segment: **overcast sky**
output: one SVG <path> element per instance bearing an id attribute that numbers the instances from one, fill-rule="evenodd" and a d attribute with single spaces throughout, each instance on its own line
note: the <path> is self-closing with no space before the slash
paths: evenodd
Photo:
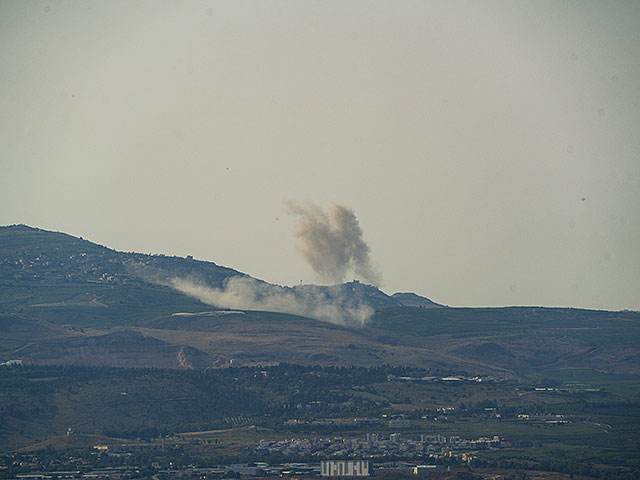
<path id="1" fill-rule="evenodd" d="M 383 279 L 384 292 L 413 291 L 453 306 L 541 305 L 640 309 L 640 2 L 634 1 L 325 1 L 17 1 L 0 1 L 0 225 L 19 223 L 70 233 L 119 250 L 187 256 L 216 262 L 281 285 L 317 281 L 298 253 L 292 232 L 295 219 L 286 210 L 285 201 L 312 201 L 326 209 L 333 201 L 353 208 Z"/>

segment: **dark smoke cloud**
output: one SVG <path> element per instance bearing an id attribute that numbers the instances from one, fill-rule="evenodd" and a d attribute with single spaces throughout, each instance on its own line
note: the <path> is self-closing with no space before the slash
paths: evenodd
<path id="1" fill-rule="evenodd" d="M 336 204 L 332 204 L 326 212 L 312 202 L 302 204 L 288 201 L 287 206 L 289 212 L 298 217 L 294 230 L 294 234 L 300 241 L 298 248 L 317 276 L 324 282 L 341 283 L 349 273 L 366 282 L 375 285 L 379 285 L 381 281 L 380 275 L 372 265 L 369 257 L 370 249 L 363 237 L 363 232 L 353 211 L 348 207 Z"/>

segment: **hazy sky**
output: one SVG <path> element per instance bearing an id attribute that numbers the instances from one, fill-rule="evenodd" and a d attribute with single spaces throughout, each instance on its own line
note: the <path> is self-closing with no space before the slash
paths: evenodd
<path id="1" fill-rule="evenodd" d="M 411 290 L 448 305 L 534 305 L 640 309 L 640 2 L 604 1 L 300 1 L 4 1 L 0 3 L 0 225 L 19 223 L 70 233 L 119 250 L 192 256 L 232 267 L 271 282 L 288 285 L 317 280 L 298 253 L 285 201 L 312 201 L 326 209 L 333 201 L 354 209 L 388 293 Z"/>

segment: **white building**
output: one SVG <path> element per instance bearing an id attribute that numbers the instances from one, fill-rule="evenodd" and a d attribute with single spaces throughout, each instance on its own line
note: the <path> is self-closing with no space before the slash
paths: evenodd
<path id="1" fill-rule="evenodd" d="M 370 470 L 369 461 L 365 460 L 323 460 L 321 463 L 321 475 L 329 477 L 334 476 L 349 477 L 370 476 Z"/>
<path id="2" fill-rule="evenodd" d="M 414 466 L 412 470 L 414 475 L 420 475 L 437 469 L 438 467 L 435 465 L 416 465 L 418 466 Z"/>
<path id="3" fill-rule="evenodd" d="M 388 421 L 390 429 L 391 428 L 406 428 L 411 426 L 411 421 L 407 419 L 397 418 L 393 419 L 392 419 Z"/>

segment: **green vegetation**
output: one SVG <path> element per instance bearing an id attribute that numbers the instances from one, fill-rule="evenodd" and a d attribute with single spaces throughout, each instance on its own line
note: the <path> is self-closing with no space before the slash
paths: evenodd
<path id="1" fill-rule="evenodd" d="M 615 389 L 564 390 L 536 391 L 535 384 L 510 380 L 477 382 L 408 381 L 397 378 L 439 373 L 399 367 L 360 368 L 307 367 L 284 365 L 256 368 L 228 368 L 203 372 L 149 369 L 126 369 L 94 367 L 0 367 L 0 444 L 4 452 L 19 448 L 71 448 L 90 447 L 97 443 L 117 443 L 127 439 L 159 442 L 158 437 L 168 435 L 183 448 L 195 448 L 202 455 L 240 455 L 243 447 L 253 447 L 261 439 L 271 440 L 341 434 L 351 438 L 370 432 L 391 433 L 387 420 L 399 414 L 412 421 L 403 431 L 403 435 L 431 434 L 456 435 L 467 438 L 498 435 L 513 441 L 522 440 L 542 442 L 543 446 L 535 449 L 511 449 L 479 452 L 478 461 L 487 465 L 516 462 L 536 467 L 558 459 L 552 452 L 563 452 L 568 461 L 634 467 L 640 463 L 640 399 L 637 391 L 631 395 Z M 552 415 L 562 415 L 566 423 L 553 423 L 544 419 Z M 599 385 L 598 380 L 605 378 L 595 374 L 589 385 Z M 73 437 L 62 437 L 69 427 Z M 517 418 L 524 414 L 530 415 L 529 419 Z M 353 419 L 369 419 L 364 423 Z"/>
<path id="2" fill-rule="evenodd" d="M 53 324 L 64 325 L 70 324 L 76 327 L 106 329 L 118 326 L 135 325 L 143 324 L 148 320 L 178 311 L 188 311 L 195 312 L 212 309 L 198 301 L 176 292 L 166 287 L 150 285 L 138 285 L 90 286 L 73 284 L 66 286 L 45 286 L 41 285 L 19 286 L 0 286 L 0 296 L 3 300 L 2 307 L 9 311 L 13 310 L 21 314 L 35 317 Z M 87 298 L 95 301 L 81 301 Z"/>
<path id="3" fill-rule="evenodd" d="M 573 337 L 588 344 L 599 345 L 635 345 L 640 334 L 640 323 L 636 312 L 614 312 L 559 308 L 525 307 L 490 308 L 459 308 L 425 309 L 413 307 L 398 307 L 378 311 L 370 326 L 393 333 L 406 333 L 421 337 L 427 337 L 443 334 L 459 337 L 490 337 L 497 334 L 512 336 L 530 336 L 542 332 Z"/>

